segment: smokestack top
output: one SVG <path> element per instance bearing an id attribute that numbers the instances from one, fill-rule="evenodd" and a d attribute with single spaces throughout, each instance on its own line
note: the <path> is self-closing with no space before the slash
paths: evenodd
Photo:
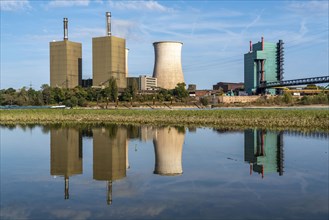
<path id="1" fill-rule="evenodd" d="M 111 12 L 106 12 L 106 28 L 107 36 L 111 36 Z"/>
<path id="2" fill-rule="evenodd" d="M 68 18 L 64 18 L 63 20 L 64 30 L 64 40 L 68 40 Z"/>
<path id="3" fill-rule="evenodd" d="M 252 45 L 252 41 L 250 41 L 250 51 L 251 53 L 253 49 Z"/>
<path id="4" fill-rule="evenodd" d="M 264 37 L 262 35 L 261 40 L 262 46 L 262 50 L 264 50 Z"/>

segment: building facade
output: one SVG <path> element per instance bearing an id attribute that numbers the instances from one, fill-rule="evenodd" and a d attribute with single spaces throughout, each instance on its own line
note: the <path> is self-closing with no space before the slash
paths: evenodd
<path id="1" fill-rule="evenodd" d="M 229 91 L 239 89 L 243 89 L 244 85 L 244 83 L 240 82 L 242 83 L 237 83 L 223 82 L 219 82 L 215 85 L 213 85 L 213 90 L 219 90 L 221 87 L 225 93 Z"/>
<path id="2" fill-rule="evenodd" d="M 50 86 L 53 87 L 69 88 L 73 88 L 82 84 L 82 44 L 74 42 L 68 40 L 68 33 L 67 26 L 68 21 L 67 18 L 64 18 L 64 41 L 58 41 L 50 42 Z"/>
<path id="3" fill-rule="evenodd" d="M 139 89 L 142 90 L 152 90 L 156 89 L 157 85 L 157 78 L 152 77 L 144 75 L 139 77 Z"/>
<path id="4" fill-rule="evenodd" d="M 93 38 L 92 41 L 93 78 L 93 86 L 105 86 L 112 76 L 116 80 L 118 88 L 127 88 L 126 73 L 126 43 L 125 39 L 112 36 L 106 36 L 102 37 Z"/>
<path id="5" fill-rule="evenodd" d="M 255 94 L 263 93 L 266 91 L 261 91 L 259 88 L 260 85 L 267 82 L 275 82 L 283 80 L 283 44 L 282 39 L 277 43 L 264 42 L 264 38 L 262 38 L 262 41 L 254 44 L 250 40 L 250 51 L 244 55 L 244 84 L 246 92 L 250 95 Z M 275 94 L 275 89 L 268 89 L 268 93 Z"/>

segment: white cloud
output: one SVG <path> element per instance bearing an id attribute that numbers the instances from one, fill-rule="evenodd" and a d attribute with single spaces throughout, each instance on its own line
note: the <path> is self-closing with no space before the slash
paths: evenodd
<path id="1" fill-rule="evenodd" d="M 171 12 L 175 11 L 171 8 L 169 8 L 158 3 L 158 2 L 152 0 L 150 1 L 109 1 L 110 7 L 115 9 L 122 10 L 143 10 L 150 11 L 167 12 Z"/>
<path id="2" fill-rule="evenodd" d="M 73 0 L 54 0 L 50 2 L 49 1 L 48 7 L 51 8 L 64 7 L 81 6 L 88 6 L 90 2 L 89 0 L 75 0 L 77 1 Z"/>
<path id="3" fill-rule="evenodd" d="M 312 15 L 312 16 L 317 15 L 327 15 L 328 11 L 328 1 L 303 1 L 301 2 L 294 2 L 288 5 L 288 9 L 294 11 L 298 13 L 306 13 Z"/>
<path id="4" fill-rule="evenodd" d="M 31 6 L 28 0 L 1 0 L 0 3 L 0 9 L 3 11 L 14 11 L 27 9 L 31 9 Z"/>

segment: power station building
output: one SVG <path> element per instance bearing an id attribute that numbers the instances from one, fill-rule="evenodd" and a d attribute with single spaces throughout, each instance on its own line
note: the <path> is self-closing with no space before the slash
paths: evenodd
<path id="1" fill-rule="evenodd" d="M 126 65 L 126 54 L 128 54 L 128 51 L 126 51 L 126 43 L 125 39 L 113 36 L 111 36 L 111 13 L 106 11 L 107 36 L 101 37 L 97 37 L 92 39 L 92 46 L 93 82 L 93 86 L 105 86 L 106 84 L 112 77 L 116 80 L 118 88 L 122 89 L 127 87 L 126 75 L 127 75 L 128 68 Z"/>
<path id="2" fill-rule="evenodd" d="M 265 91 L 260 89 L 259 86 L 267 82 L 275 82 L 283 80 L 283 66 L 284 56 L 283 45 L 283 41 L 281 40 L 277 43 L 264 42 L 263 36 L 261 42 L 253 44 L 250 40 L 250 51 L 244 55 L 244 84 L 246 92 L 250 95 L 255 94 L 264 93 Z M 275 89 L 269 89 L 268 92 L 275 95 Z"/>
<path id="3" fill-rule="evenodd" d="M 50 86 L 53 87 L 69 88 L 73 88 L 77 86 L 82 85 L 82 44 L 74 42 L 68 40 L 68 19 L 64 17 L 64 41 L 50 42 Z"/>
<path id="4" fill-rule="evenodd" d="M 183 43 L 179 42 L 167 41 L 163 41 L 161 42 L 155 42 L 153 43 L 155 54 L 155 61 L 153 75 L 154 78 L 157 78 L 157 83 L 158 87 L 166 89 L 174 89 L 178 83 L 184 82 L 184 78 L 182 69 L 181 58 L 181 51 Z"/>

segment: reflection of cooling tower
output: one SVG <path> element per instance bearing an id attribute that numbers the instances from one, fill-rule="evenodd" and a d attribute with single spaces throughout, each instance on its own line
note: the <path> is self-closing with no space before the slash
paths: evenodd
<path id="1" fill-rule="evenodd" d="M 154 141 L 155 155 L 155 168 L 154 173 L 162 175 L 178 175 L 182 174 L 182 151 L 185 134 L 183 133 L 179 133 L 177 129 L 168 127 L 166 128 L 161 128 L 157 129 L 156 137 Z"/>
<path id="2" fill-rule="evenodd" d="M 115 180 L 123 178 L 126 176 L 126 157 L 127 133 L 126 129 L 118 127 L 120 128 L 110 130 L 102 128 L 97 128 L 93 129 L 93 178 L 96 180 Z"/>
<path id="3" fill-rule="evenodd" d="M 153 43 L 154 48 L 155 52 L 155 62 L 154 66 L 153 77 L 157 78 L 157 83 L 159 87 L 167 89 L 172 89 L 176 87 L 177 83 L 181 83 L 184 82 L 184 78 L 182 70 L 181 59 L 181 54 L 182 42 L 175 42 L 165 41 L 163 42 L 157 42 Z"/>

